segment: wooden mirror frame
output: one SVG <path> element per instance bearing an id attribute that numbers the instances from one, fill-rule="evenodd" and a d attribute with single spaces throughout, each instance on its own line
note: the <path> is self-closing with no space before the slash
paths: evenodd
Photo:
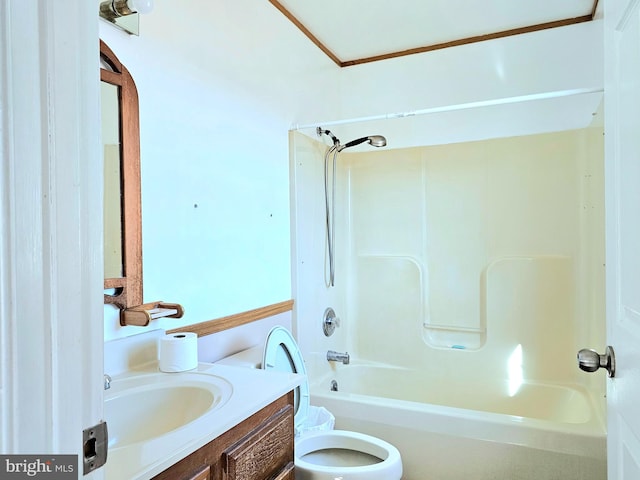
<path id="1" fill-rule="evenodd" d="M 119 87 L 120 114 L 121 166 L 121 209 L 122 231 L 122 278 L 104 278 L 104 288 L 115 290 L 113 294 L 104 294 L 104 304 L 112 304 L 123 310 L 143 304 L 142 244 L 141 205 L 140 146 L 139 133 L 139 109 L 137 88 L 129 72 L 105 43 L 100 39 L 100 59 L 112 69 L 100 68 L 100 80 Z"/>

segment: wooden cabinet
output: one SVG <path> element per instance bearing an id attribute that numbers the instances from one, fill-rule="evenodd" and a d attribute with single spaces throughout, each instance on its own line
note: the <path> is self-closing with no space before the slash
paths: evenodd
<path id="1" fill-rule="evenodd" d="M 243 438 L 223 453 L 224 480 L 261 480 L 278 476 L 284 470 L 288 470 L 289 464 L 293 465 L 291 454 L 293 450 L 293 436 L 290 428 L 292 408 L 285 408 L 269 419 L 247 436 Z"/>
<path id="2" fill-rule="evenodd" d="M 185 480 L 209 480 L 211 473 L 211 468 L 208 464 L 207 466 L 203 468 L 199 471 L 193 475 L 186 478 Z"/>
<path id="3" fill-rule="evenodd" d="M 153 478 L 153 480 L 294 480 L 294 460 L 293 393 L 291 392 L 277 400 L 236 426 Z"/>

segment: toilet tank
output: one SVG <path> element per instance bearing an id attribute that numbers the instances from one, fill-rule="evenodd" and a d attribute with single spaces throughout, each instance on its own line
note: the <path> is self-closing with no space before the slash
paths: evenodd
<path id="1" fill-rule="evenodd" d="M 262 368 L 263 351 L 263 347 L 259 345 L 255 346 L 223 358 L 213 363 L 224 365 L 258 369 Z"/>

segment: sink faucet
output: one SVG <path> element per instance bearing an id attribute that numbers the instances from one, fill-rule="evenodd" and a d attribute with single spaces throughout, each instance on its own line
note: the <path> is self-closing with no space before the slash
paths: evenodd
<path id="1" fill-rule="evenodd" d="M 343 353 L 338 352 L 330 350 L 327 353 L 327 361 L 332 361 L 341 362 L 346 365 L 347 363 L 348 365 L 350 361 L 350 357 L 347 352 Z"/>
<path id="2" fill-rule="evenodd" d="M 112 380 L 112 379 L 108 374 L 104 374 L 104 390 L 108 390 L 110 388 L 110 384 Z"/>

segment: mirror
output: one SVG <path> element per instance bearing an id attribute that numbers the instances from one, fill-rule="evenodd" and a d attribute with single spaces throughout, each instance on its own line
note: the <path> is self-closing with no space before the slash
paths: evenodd
<path id="1" fill-rule="evenodd" d="M 100 40 L 100 52 L 101 66 L 100 70 L 102 111 L 102 137 L 104 153 L 105 183 L 104 203 L 105 295 L 105 303 L 115 305 L 122 310 L 143 304 L 142 271 L 141 197 L 138 94 L 135 84 L 130 74 L 104 42 Z"/>
<path id="2" fill-rule="evenodd" d="M 101 131 L 103 150 L 104 179 L 104 278 L 119 278 L 123 276 L 122 233 L 121 186 L 120 123 L 119 87 L 105 82 L 101 82 Z"/>

